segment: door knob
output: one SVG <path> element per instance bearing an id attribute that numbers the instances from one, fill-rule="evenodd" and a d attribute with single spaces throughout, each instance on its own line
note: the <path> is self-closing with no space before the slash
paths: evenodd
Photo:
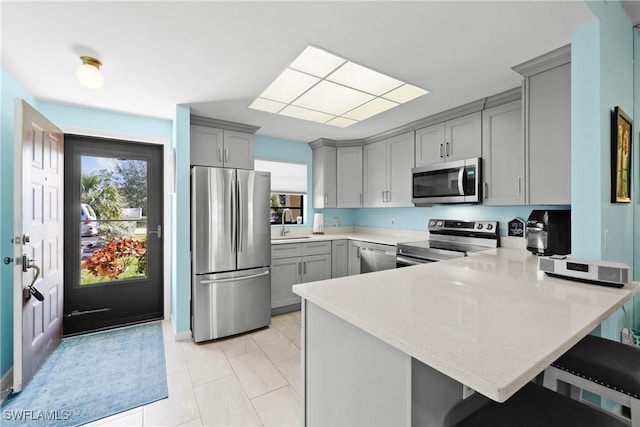
<path id="1" fill-rule="evenodd" d="M 40 302 L 44 301 L 44 297 L 42 293 L 34 286 L 36 282 L 40 275 L 41 271 L 40 267 L 36 264 L 34 260 L 30 259 L 28 255 L 26 254 L 22 256 L 22 268 L 23 272 L 27 272 L 31 268 L 36 270 L 36 273 L 33 278 L 30 284 L 23 289 L 23 296 L 26 301 L 32 296 L 34 296 Z"/>

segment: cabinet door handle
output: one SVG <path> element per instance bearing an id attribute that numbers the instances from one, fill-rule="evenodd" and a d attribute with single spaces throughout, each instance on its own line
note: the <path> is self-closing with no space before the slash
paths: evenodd
<path id="1" fill-rule="evenodd" d="M 385 199 L 385 192 L 383 189 L 382 194 L 382 202 L 383 202 L 387 201 Z"/>
<path id="2" fill-rule="evenodd" d="M 443 150 L 444 146 L 445 145 L 441 143 L 439 149 L 439 157 L 442 158 L 444 157 Z"/>
<path id="3" fill-rule="evenodd" d="M 223 161 L 222 156 L 222 148 L 219 148 L 218 150 L 218 154 L 219 162 L 222 162 Z"/>
<path id="4" fill-rule="evenodd" d="M 448 158 L 452 153 L 450 153 L 450 143 L 448 142 L 446 143 L 445 154 Z"/>
<path id="5" fill-rule="evenodd" d="M 301 275 L 302 273 L 302 269 L 301 271 L 302 266 L 301 264 L 303 263 L 299 262 L 298 263 L 298 275 Z"/>
<path id="6" fill-rule="evenodd" d="M 357 258 L 360 258 L 360 254 L 361 256 L 360 252 L 361 248 L 359 247 L 357 247 Z"/>
<path id="7" fill-rule="evenodd" d="M 225 149 L 225 162 L 228 162 L 229 160 L 229 149 L 227 149 L 229 148 Z"/>
<path id="8" fill-rule="evenodd" d="M 386 201 L 389 202 L 390 202 L 390 193 L 387 189 L 386 194 Z"/>
<path id="9" fill-rule="evenodd" d="M 303 264 L 303 274 L 306 275 L 306 262 L 301 263 Z"/>
<path id="10" fill-rule="evenodd" d="M 483 198 L 487 198 L 489 193 L 489 185 L 486 181 L 484 184 L 484 193 Z"/>
<path id="11" fill-rule="evenodd" d="M 520 176 L 518 176 L 518 193 L 519 195 L 522 194 L 522 177 Z"/>
<path id="12" fill-rule="evenodd" d="M 324 202 L 326 206 L 328 203 L 328 195 L 329 194 L 325 193 Z"/>
<path id="13" fill-rule="evenodd" d="M 362 195 L 362 193 L 361 194 L 360 192 L 359 199 L 361 206 L 363 202 L 362 198 L 363 200 Z"/>

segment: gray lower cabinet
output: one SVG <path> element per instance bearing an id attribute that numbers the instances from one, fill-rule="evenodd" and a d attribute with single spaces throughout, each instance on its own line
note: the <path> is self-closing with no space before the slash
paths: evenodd
<path id="1" fill-rule="evenodd" d="M 293 285 L 300 283 L 301 279 L 301 257 L 294 258 L 272 259 L 271 270 L 271 304 L 272 308 L 282 307 L 300 303 L 300 297 L 294 294 L 291 289 Z"/>
<path id="2" fill-rule="evenodd" d="M 332 243 L 332 272 L 331 277 L 334 278 L 346 276 L 348 275 L 348 240 L 333 240 Z"/>
<path id="3" fill-rule="evenodd" d="M 272 313 L 291 311 L 299 308 L 300 298 L 292 292 L 292 286 L 296 284 L 322 280 L 331 279 L 331 240 L 322 242 L 287 244 L 272 245 L 271 254 L 272 258 L 271 265 L 271 301 Z"/>
<path id="4" fill-rule="evenodd" d="M 361 270 L 360 266 L 361 262 L 360 245 L 360 241 L 349 240 L 348 247 L 348 256 L 347 267 L 348 275 L 355 275 L 360 274 Z"/>

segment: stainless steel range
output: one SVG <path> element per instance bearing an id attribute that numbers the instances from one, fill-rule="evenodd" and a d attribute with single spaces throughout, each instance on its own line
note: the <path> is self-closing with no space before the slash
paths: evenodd
<path id="1" fill-rule="evenodd" d="M 463 257 L 467 256 L 468 252 L 473 252 L 499 247 L 499 221 L 469 221 L 433 219 L 429 221 L 429 240 L 401 243 L 397 244 L 396 264 L 397 268 Z"/>

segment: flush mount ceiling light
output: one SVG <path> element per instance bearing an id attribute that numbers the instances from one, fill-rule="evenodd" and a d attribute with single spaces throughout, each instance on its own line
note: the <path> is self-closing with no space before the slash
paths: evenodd
<path id="1" fill-rule="evenodd" d="M 428 93 L 428 91 L 393 78 L 314 46 L 308 46 L 253 102 L 249 108 L 326 124 L 344 128 Z"/>
<path id="2" fill-rule="evenodd" d="M 104 78 L 100 70 L 101 62 L 93 57 L 87 56 L 81 56 L 82 64 L 78 68 L 76 72 L 76 76 L 79 82 L 84 86 L 88 88 L 95 89 L 100 88 L 104 82 Z"/>

